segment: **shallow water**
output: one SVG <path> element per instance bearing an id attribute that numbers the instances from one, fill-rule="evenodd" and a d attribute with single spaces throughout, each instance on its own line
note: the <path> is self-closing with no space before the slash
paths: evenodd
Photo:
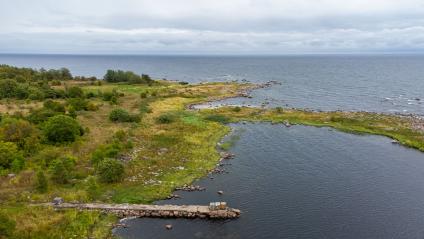
<path id="1" fill-rule="evenodd" d="M 240 208 L 244 212 L 239 219 L 230 221 L 221 221 L 166 219 L 133 219 L 126 222 L 130 227 L 116 229 L 116 233 L 124 238 L 301 238 L 386 238 L 424 238 L 424 154 L 415 150 L 392 144 L 390 139 L 378 136 L 348 134 L 325 128 L 298 126 L 287 128 L 280 125 L 261 124 L 233 125 L 236 130 L 242 131 L 240 139 L 231 150 L 237 156 L 225 167 L 229 174 L 213 175 L 214 179 L 205 178 L 195 183 L 208 189 L 203 192 L 177 192 L 184 199 L 163 201 L 157 203 L 196 204 L 207 204 L 211 201 L 227 201 L 231 207 Z M 165 230 L 164 225 L 170 223 L 175 227 L 171 230 Z M 223 189 L 224 195 L 220 196 L 215 192 Z"/>
<path id="2" fill-rule="evenodd" d="M 19 66 L 52 68 L 67 67 L 76 75 L 94 76 L 102 77 L 108 69 L 119 69 L 130 70 L 140 73 L 146 73 L 158 78 L 165 78 L 191 82 L 245 80 L 256 82 L 265 82 L 273 80 L 282 83 L 271 88 L 258 90 L 253 93 L 254 99 L 243 99 L 246 104 L 259 105 L 267 101 L 272 106 L 284 106 L 325 110 L 362 110 L 379 112 L 424 114 L 424 55 L 339 55 L 317 56 L 245 56 L 241 57 L 221 56 L 89 56 L 67 55 L 0 55 L 0 64 L 10 64 Z M 240 101 L 230 101 L 230 103 L 240 103 Z"/>

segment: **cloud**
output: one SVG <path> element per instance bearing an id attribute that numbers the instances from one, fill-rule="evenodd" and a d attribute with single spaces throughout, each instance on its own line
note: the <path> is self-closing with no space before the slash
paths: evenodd
<path id="1" fill-rule="evenodd" d="M 424 51 L 424 2 L 413 0 L 355 0 L 347 1 L 325 0 L 242 0 L 222 1 L 188 0 L 181 1 L 169 0 L 144 1 L 128 0 L 115 1 L 109 0 L 66 0 L 60 1 L 46 0 L 32 1 L 16 0 L 12 1 L 0 0 L 4 14 L 0 15 L 0 52 L 71 53 L 188 53 L 192 54 L 213 53 L 225 54 L 252 53 L 264 54 L 346 52 L 403 51 Z"/>

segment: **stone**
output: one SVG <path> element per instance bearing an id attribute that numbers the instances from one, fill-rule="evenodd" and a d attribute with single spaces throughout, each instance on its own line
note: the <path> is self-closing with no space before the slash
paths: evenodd
<path id="1" fill-rule="evenodd" d="M 170 230 L 174 227 L 170 224 L 166 224 L 168 225 L 165 225 L 165 228 L 168 230 Z"/>
<path id="2" fill-rule="evenodd" d="M 55 197 L 53 200 L 53 204 L 55 205 L 59 205 L 64 202 L 63 198 L 59 197 Z"/>

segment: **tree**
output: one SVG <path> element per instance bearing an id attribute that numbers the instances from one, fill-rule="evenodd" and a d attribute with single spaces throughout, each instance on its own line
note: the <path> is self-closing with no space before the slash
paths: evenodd
<path id="1" fill-rule="evenodd" d="M 33 137 L 37 137 L 37 132 L 35 128 L 27 121 L 20 119 L 11 118 L 7 118 L 2 120 L 0 130 L 0 135 L 2 139 L 2 140 L 16 143 L 18 147 L 23 148 L 28 138 Z"/>
<path id="2" fill-rule="evenodd" d="M 0 141 L 0 167 L 6 168 L 10 168 L 13 161 L 17 161 L 22 160 L 23 162 L 23 157 L 22 153 L 18 150 L 18 148 L 15 143 L 9 142 Z"/>
<path id="3" fill-rule="evenodd" d="M 44 172 L 40 170 L 40 171 L 37 172 L 37 174 L 36 189 L 39 193 L 43 193 L 47 192 L 48 188 L 48 184 L 47 179 L 45 176 Z"/>
<path id="4" fill-rule="evenodd" d="M 16 93 L 18 86 L 17 82 L 11 79 L 0 80 L 0 98 L 11 98 L 16 96 Z"/>
<path id="5" fill-rule="evenodd" d="M 82 135 L 83 131 L 79 123 L 74 119 L 68 116 L 64 115 L 58 115 L 48 119 L 43 128 L 43 132 L 48 142 L 53 144 L 71 142 L 75 141 L 78 136 Z"/>
<path id="6" fill-rule="evenodd" d="M 75 165 L 75 161 L 77 161 L 72 157 L 62 157 L 64 158 L 57 159 L 52 162 L 50 166 L 51 179 L 56 183 L 60 184 L 64 184 L 68 183 L 72 172 Z"/>
<path id="7" fill-rule="evenodd" d="M 97 172 L 101 181 L 107 183 L 119 182 L 123 178 L 124 172 L 124 167 L 122 163 L 114 159 L 105 159 L 99 163 L 97 170 Z"/>

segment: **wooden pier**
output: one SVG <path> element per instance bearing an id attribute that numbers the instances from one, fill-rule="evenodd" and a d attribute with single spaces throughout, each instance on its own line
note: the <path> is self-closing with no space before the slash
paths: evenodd
<path id="1" fill-rule="evenodd" d="M 83 203 L 44 203 L 43 206 L 50 206 L 56 209 L 72 209 L 70 208 L 81 210 L 99 210 L 108 213 L 116 214 L 119 218 L 130 217 L 149 217 L 172 218 L 198 218 L 221 219 L 230 219 L 239 217 L 241 213 L 241 210 L 226 207 L 224 208 L 218 208 L 210 206 L 198 205 L 154 205 L 132 204 L 113 204 L 91 203 L 81 204 Z"/>

